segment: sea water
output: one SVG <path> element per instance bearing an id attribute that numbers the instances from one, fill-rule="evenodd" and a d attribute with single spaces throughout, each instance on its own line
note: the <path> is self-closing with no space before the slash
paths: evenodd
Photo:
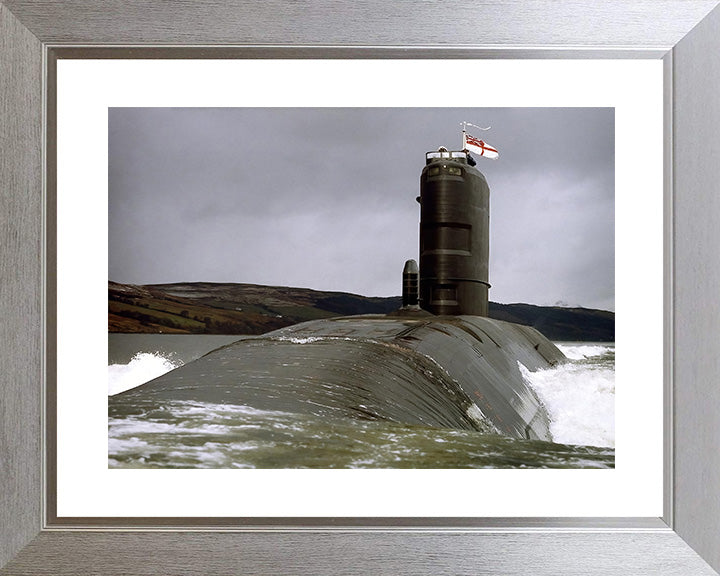
<path id="1" fill-rule="evenodd" d="M 113 468 L 415 468 L 579 468 L 614 468 L 614 360 L 615 352 L 613 343 L 556 343 L 570 361 L 554 368 L 532 372 L 520 365 L 521 373 L 545 406 L 550 417 L 553 442 L 519 440 L 471 431 L 410 426 L 392 422 L 355 420 L 329 421 L 309 415 L 255 409 L 249 406 L 173 401 L 144 414 L 109 419 L 109 466 Z M 203 355 L 213 349 L 241 338 L 236 336 L 110 334 L 107 394 L 112 395 L 139 385 Z"/>

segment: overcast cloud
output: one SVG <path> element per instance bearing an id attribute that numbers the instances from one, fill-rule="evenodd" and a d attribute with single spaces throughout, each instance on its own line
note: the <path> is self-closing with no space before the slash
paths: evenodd
<path id="1" fill-rule="evenodd" d="M 402 266 L 408 258 L 418 259 L 419 179 L 427 150 L 461 148 L 461 121 L 492 127 L 490 131 L 467 130 L 499 149 L 501 159 L 494 161 L 475 157 L 489 184 L 491 196 L 490 300 L 507 303 L 562 304 L 614 310 L 614 112 L 613 108 L 326 109 L 229 109 L 113 108 L 109 112 L 109 280 L 140 284 L 197 281 L 254 283 L 343 291 L 370 296 L 400 295 Z"/>

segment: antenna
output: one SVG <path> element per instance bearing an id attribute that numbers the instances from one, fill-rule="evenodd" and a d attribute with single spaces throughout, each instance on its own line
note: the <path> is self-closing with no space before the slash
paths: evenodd
<path id="1" fill-rule="evenodd" d="M 468 122 L 462 122 L 461 124 L 463 127 L 463 131 L 467 130 L 466 129 L 466 126 L 471 126 L 480 130 L 486 131 L 491 129 L 491 127 L 489 126 L 485 128 L 478 126 Z"/>

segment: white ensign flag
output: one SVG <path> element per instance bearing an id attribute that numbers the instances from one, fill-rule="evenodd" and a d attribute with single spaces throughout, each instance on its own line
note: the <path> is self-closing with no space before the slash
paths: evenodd
<path id="1" fill-rule="evenodd" d="M 478 154 L 483 157 L 493 159 L 499 158 L 499 154 L 498 150 L 481 140 L 463 132 L 464 145 L 464 149 Z"/>

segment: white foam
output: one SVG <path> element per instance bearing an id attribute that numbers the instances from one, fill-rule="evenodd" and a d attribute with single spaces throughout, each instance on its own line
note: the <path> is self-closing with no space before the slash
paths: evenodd
<path id="1" fill-rule="evenodd" d="M 110 436 L 117 438 L 126 435 L 138 436 L 141 435 L 148 435 L 169 434 L 180 432 L 184 434 L 213 435 L 218 435 L 227 434 L 231 429 L 227 426 L 220 424 L 200 422 L 200 423 L 190 420 L 175 422 L 157 422 L 141 418 L 134 418 L 130 417 L 122 419 L 111 419 L 109 422 Z"/>
<path id="2" fill-rule="evenodd" d="M 174 361 L 158 353 L 141 352 L 134 355 L 129 364 L 113 364 L 108 366 L 108 395 L 113 395 L 136 387 L 162 375 L 181 365 L 182 361 Z"/>
<path id="3" fill-rule="evenodd" d="M 110 435 L 113 437 L 130 436 L 156 434 L 170 434 L 178 428 L 175 424 L 166 422 L 157 422 L 135 417 L 129 417 L 127 418 L 114 418 L 109 420 Z"/>
<path id="4" fill-rule="evenodd" d="M 580 360 L 600 356 L 615 349 L 613 347 L 601 345 L 569 345 L 557 344 L 558 347 L 568 359 L 575 360 Z"/>
<path id="5" fill-rule="evenodd" d="M 205 418 L 208 414 L 212 414 L 219 418 L 235 418 L 239 416 L 258 417 L 265 417 L 269 418 L 290 416 L 291 414 L 286 412 L 278 411 L 261 410 L 247 405 L 225 404 L 191 401 L 178 401 L 170 404 L 168 407 L 172 412 L 174 416 L 181 417 L 187 417 L 198 416 Z"/>
<path id="6" fill-rule="evenodd" d="M 280 336 L 278 337 L 274 337 L 273 340 L 284 342 L 290 342 L 296 344 L 306 344 L 324 341 L 347 341 L 356 342 L 358 338 L 348 337 L 322 336 L 294 337 L 296 336 Z M 371 339 L 367 339 L 368 342 L 377 343 L 377 341 Z"/>
<path id="7" fill-rule="evenodd" d="M 613 367 L 577 362 L 571 362 L 551 369 L 530 372 L 523 364 L 518 363 L 523 376 L 544 404 L 550 417 L 550 429 L 555 442 L 567 444 L 607 447 L 615 447 L 615 376 Z"/>
<path id="8" fill-rule="evenodd" d="M 297 344 L 301 344 L 314 343 L 323 339 L 319 337 L 314 337 L 282 337 L 276 338 L 276 340 L 285 341 Z"/>
<path id="9" fill-rule="evenodd" d="M 108 443 L 108 452 L 116 455 L 123 452 L 142 450 L 148 446 L 147 442 L 136 437 L 132 437 L 124 439 L 113 438 L 109 438 Z"/>

